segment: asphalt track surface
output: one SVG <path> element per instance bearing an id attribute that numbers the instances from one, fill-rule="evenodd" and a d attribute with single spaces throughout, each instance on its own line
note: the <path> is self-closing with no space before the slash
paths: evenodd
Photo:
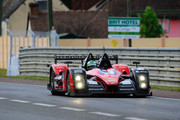
<path id="1" fill-rule="evenodd" d="M 128 97 L 124 97 L 120 96 L 120 97 L 115 96 L 107 97 L 109 96 L 99 97 L 78 97 L 56 96 L 52 96 L 45 86 L 10 83 L 0 82 L 0 120 L 60 120 L 180 120 L 180 99 L 165 98 L 157 97 L 138 98 Z"/>

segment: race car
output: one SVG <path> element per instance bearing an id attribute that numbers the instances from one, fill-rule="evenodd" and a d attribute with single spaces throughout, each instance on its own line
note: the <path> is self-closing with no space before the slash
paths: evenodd
<path id="1" fill-rule="evenodd" d="M 144 96 L 148 96 L 152 95 L 152 93 L 150 89 L 149 77 L 149 73 L 148 69 L 144 68 L 139 68 L 138 69 L 137 64 L 140 64 L 140 62 L 134 62 L 132 63 L 137 65 L 136 66 L 136 68 L 129 68 L 128 65 L 124 64 L 118 64 L 118 55 L 108 56 L 105 52 L 102 57 L 98 55 L 99 56 L 93 56 L 91 52 L 86 56 L 61 56 L 55 55 L 55 64 L 53 64 L 50 68 L 50 73 L 49 82 L 46 87 L 50 90 L 52 95 L 62 95 L 73 96 L 96 95 L 106 94 L 115 95 L 125 95 Z M 69 67 L 69 63 L 70 64 L 74 63 L 71 61 L 67 61 L 63 64 L 57 64 L 57 60 L 81 60 L 82 62 L 82 66 L 76 67 Z M 115 64 L 111 64 L 110 60 L 115 60 Z M 96 60 L 98 60 L 97 64 Z"/>

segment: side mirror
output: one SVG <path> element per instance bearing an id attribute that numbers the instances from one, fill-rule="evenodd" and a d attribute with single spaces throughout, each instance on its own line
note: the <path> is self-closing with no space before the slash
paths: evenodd
<path id="1" fill-rule="evenodd" d="M 139 66 L 137 65 L 141 63 L 139 61 L 135 61 L 132 63 L 136 65 L 136 68 Z"/>

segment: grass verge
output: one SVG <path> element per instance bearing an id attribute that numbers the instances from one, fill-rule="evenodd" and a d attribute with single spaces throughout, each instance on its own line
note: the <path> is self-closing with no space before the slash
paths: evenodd
<path id="1" fill-rule="evenodd" d="M 159 86 L 151 85 L 151 89 L 165 90 L 172 91 L 179 91 L 180 93 L 180 87 L 173 87 L 163 86 Z"/>
<path id="2" fill-rule="evenodd" d="M 35 80 L 46 81 L 48 81 L 50 79 L 47 77 L 33 76 L 6 76 L 7 70 L 5 69 L 0 69 L 0 77 L 8 78 L 21 79 Z"/>

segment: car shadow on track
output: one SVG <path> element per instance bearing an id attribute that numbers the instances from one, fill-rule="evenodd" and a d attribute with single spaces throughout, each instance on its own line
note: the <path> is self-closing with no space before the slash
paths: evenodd
<path id="1" fill-rule="evenodd" d="M 131 94 L 132 95 L 120 95 L 112 94 L 114 95 L 110 94 L 112 95 L 106 95 L 102 94 L 104 95 L 89 95 L 77 96 L 73 96 L 59 95 L 54 95 L 57 96 L 65 97 L 74 98 L 148 98 L 151 96 L 135 96 Z"/>

